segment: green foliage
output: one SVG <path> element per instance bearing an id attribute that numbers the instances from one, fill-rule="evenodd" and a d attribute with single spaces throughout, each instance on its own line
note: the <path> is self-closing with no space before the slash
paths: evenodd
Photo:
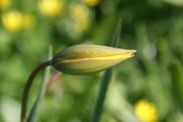
<path id="1" fill-rule="evenodd" d="M 175 60 L 176 61 L 171 62 L 170 67 L 170 69 L 169 67 L 171 73 L 172 79 L 172 90 L 173 96 L 175 103 L 175 107 L 176 105 L 178 109 L 179 108 L 183 113 L 183 105 L 182 107 L 183 99 L 183 88 L 182 90 L 183 82 L 183 74 L 182 76 L 183 70 L 182 66 L 179 61 Z"/>

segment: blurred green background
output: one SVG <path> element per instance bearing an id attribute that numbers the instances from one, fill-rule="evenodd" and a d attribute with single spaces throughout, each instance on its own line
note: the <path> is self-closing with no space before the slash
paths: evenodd
<path id="1" fill-rule="evenodd" d="M 183 0 L 0 0 L 0 122 L 19 122 L 20 110 L 23 89 L 26 81 L 32 70 L 39 64 L 47 59 L 48 49 L 49 45 L 52 45 L 54 54 L 70 46 L 77 44 L 84 43 L 102 45 L 109 45 L 114 30 L 120 17 L 122 20 L 122 29 L 120 43 L 119 47 L 126 49 L 137 49 L 138 51 L 133 58 L 127 60 L 117 65 L 114 69 L 114 75 L 110 84 L 103 110 L 101 122 L 183 122 L 183 50 Z M 98 74 L 87 76 L 75 76 L 63 74 L 51 88 L 46 95 L 42 106 L 38 122 L 89 122 L 98 93 L 101 79 L 104 72 Z M 28 105 L 29 110 L 34 102 L 40 85 L 41 75 L 39 74 L 35 81 L 31 90 Z M 50 78 L 57 72 L 52 67 Z"/>

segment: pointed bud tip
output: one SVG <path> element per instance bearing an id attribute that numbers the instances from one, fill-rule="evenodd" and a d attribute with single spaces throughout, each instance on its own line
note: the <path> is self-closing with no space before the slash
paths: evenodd
<path id="1" fill-rule="evenodd" d="M 134 54 L 135 52 L 136 54 L 137 50 L 131 50 L 132 51 L 132 55 L 131 55 L 133 58 Z"/>

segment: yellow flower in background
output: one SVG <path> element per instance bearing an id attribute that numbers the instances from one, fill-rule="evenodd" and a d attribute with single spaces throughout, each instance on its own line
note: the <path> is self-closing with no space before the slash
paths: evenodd
<path id="1" fill-rule="evenodd" d="M 80 19 L 78 20 L 88 18 L 89 14 L 89 10 L 87 6 L 83 4 L 76 4 L 72 6 L 69 12 L 70 12 L 71 17 L 74 19 Z"/>
<path id="2" fill-rule="evenodd" d="M 55 16 L 63 12 L 64 5 L 63 1 L 57 0 L 40 0 L 38 4 L 41 11 L 44 15 L 49 16 Z"/>
<path id="3" fill-rule="evenodd" d="M 86 30 L 89 26 L 89 20 L 85 19 L 81 20 L 77 20 L 79 21 L 75 20 L 74 23 L 74 28 L 75 30 L 80 32 Z"/>
<path id="4" fill-rule="evenodd" d="M 144 99 L 139 101 L 135 104 L 135 113 L 139 119 L 143 122 L 157 122 L 157 109 L 155 105 L 151 103 Z"/>
<path id="5" fill-rule="evenodd" d="M 16 10 L 12 10 L 14 11 L 11 11 L 7 13 L 3 14 L 2 19 L 3 24 L 6 29 L 11 32 L 16 32 L 22 29 L 22 28 L 26 28 L 27 29 L 33 27 L 35 24 L 35 16 L 31 14 L 23 14 Z"/>
<path id="6" fill-rule="evenodd" d="M 114 119 L 110 119 L 106 122 L 116 122 L 118 121 Z"/>
<path id="7" fill-rule="evenodd" d="M 22 22 L 24 28 L 28 29 L 34 26 L 35 24 L 35 20 L 36 22 L 35 16 L 31 14 L 24 14 L 23 17 L 23 22 L 22 20 L 23 24 Z"/>
<path id="8" fill-rule="evenodd" d="M 4 9 L 8 7 L 10 5 L 11 1 L 9 0 L 0 0 L 0 9 Z"/>
<path id="9" fill-rule="evenodd" d="M 83 3 L 84 1 L 87 5 L 91 6 L 95 6 L 99 4 L 100 4 L 101 0 L 83 0 Z"/>
<path id="10" fill-rule="evenodd" d="M 74 29 L 77 31 L 82 31 L 86 30 L 89 26 L 90 23 L 89 18 L 89 10 L 87 6 L 83 4 L 76 4 L 72 6 L 69 12 L 71 17 L 74 19 L 74 24 L 73 22 L 74 26 Z"/>
<path id="11" fill-rule="evenodd" d="M 2 15 L 2 21 L 4 26 L 7 30 L 11 32 L 15 32 L 19 31 L 22 27 L 22 22 L 23 18 L 21 13 L 18 11 L 14 10 L 14 11 L 9 12 Z"/>

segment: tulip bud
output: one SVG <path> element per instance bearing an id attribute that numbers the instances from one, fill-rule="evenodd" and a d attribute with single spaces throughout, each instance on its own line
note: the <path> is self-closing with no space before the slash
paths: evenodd
<path id="1" fill-rule="evenodd" d="M 109 68 L 121 62 L 122 61 L 127 59 L 133 56 L 133 52 L 134 53 L 137 51 L 135 50 L 130 50 L 115 48 L 105 46 L 91 45 L 77 45 L 68 48 L 56 54 L 52 60 L 52 66 L 56 69 L 64 73 L 78 75 L 82 75 L 95 73 Z"/>

